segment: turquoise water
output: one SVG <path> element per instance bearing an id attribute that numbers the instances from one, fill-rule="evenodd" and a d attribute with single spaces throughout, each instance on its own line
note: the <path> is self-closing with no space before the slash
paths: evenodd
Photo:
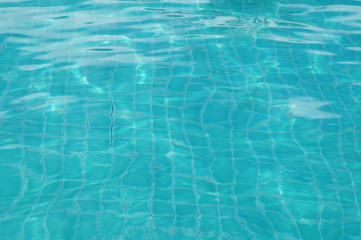
<path id="1" fill-rule="evenodd" d="M 136 1 L 98 0 L 0 0 L 0 239 L 294 239 L 361 239 L 361 59 L 361 2 L 344 0 L 287 1 L 283 0 L 140 0 Z"/>

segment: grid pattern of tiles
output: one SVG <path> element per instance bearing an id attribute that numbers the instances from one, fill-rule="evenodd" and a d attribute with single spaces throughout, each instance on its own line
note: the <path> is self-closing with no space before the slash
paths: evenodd
<path id="1" fill-rule="evenodd" d="M 223 0 L 101 1 L 39 0 L 35 1 L 0 1 L 0 70 L 0 238 L 9 239 L 360 239 L 361 210 L 361 138 L 360 25 L 357 18 L 361 9 L 360 1 L 239 1 Z"/>

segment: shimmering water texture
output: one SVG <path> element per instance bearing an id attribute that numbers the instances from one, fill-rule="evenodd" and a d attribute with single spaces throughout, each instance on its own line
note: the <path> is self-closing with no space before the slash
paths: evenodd
<path id="1" fill-rule="evenodd" d="M 299 239 L 312 240 L 361 239 L 361 58 L 361 2 L 348 0 L 308 0 L 302 1 L 270 0 L 34 0 L 0 0 L 0 239 L 165 239 L 237 239 L 284 240 Z"/>

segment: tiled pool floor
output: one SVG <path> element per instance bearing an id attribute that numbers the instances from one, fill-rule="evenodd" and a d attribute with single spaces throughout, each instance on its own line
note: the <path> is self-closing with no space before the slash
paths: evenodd
<path id="1" fill-rule="evenodd" d="M 361 42 L 360 1 L 336 0 L 321 1 L 229 0 L 140 0 L 136 1 L 96 0 L 38 0 L 20 1 L 0 0 L 0 239 L 294 239 L 360 239 L 361 169 Z"/>

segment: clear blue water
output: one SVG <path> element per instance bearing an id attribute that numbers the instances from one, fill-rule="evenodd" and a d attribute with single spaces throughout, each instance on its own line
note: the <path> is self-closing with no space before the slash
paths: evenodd
<path id="1" fill-rule="evenodd" d="M 131 1 L 103 0 L 23 0 L 0 0 L 0 239 L 294 239 L 361 239 L 361 69 L 361 2 L 345 0 L 288 1 L 284 0 L 145 0 Z"/>

